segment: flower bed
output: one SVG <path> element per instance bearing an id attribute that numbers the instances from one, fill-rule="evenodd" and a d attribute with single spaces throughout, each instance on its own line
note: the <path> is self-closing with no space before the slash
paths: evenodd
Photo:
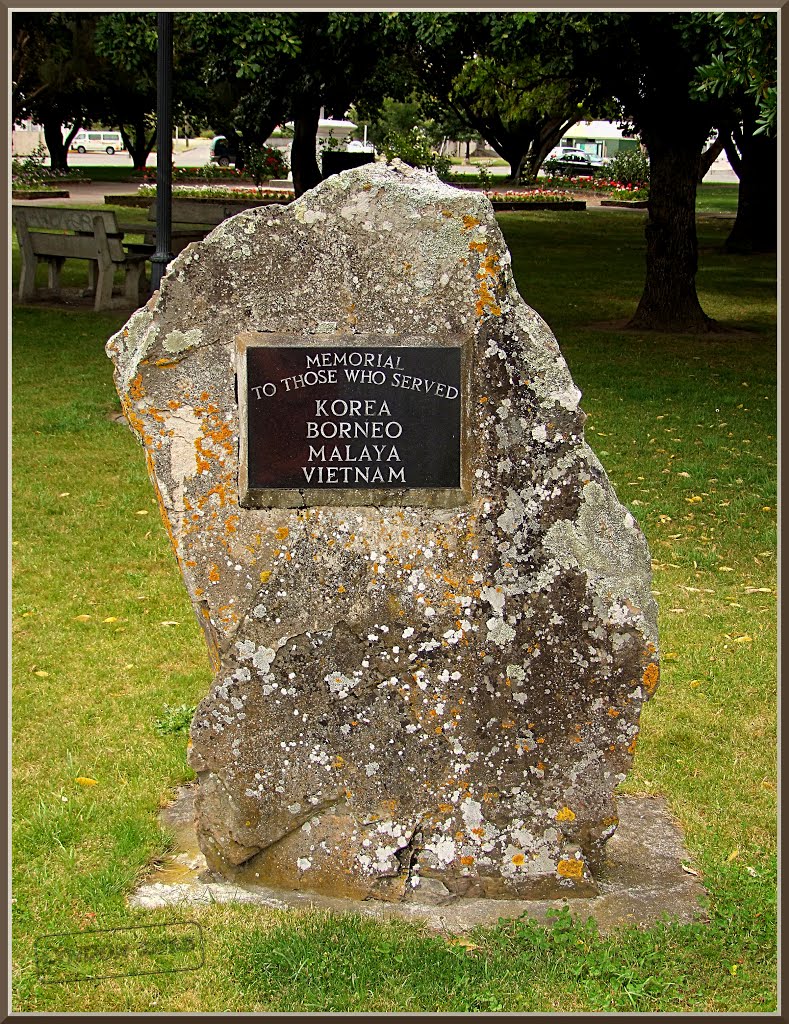
<path id="1" fill-rule="evenodd" d="M 493 206 L 494 210 L 541 209 L 582 210 L 586 208 L 586 203 L 571 192 L 564 190 L 541 189 L 537 188 L 526 191 L 518 190 L 486 190 L 485 194 Z"/>
<path id="2" fill-rule="evenodd" d="M 595 183 L 595 190 L 601 192 L 605 192 L 608 198 L 612 200 L 625 200 L 633 202 L 647 201 L 649 197 L 649 186 L 641 183 L 633 184 L 629 183 L 623 184 L 619 182 L 609 181 L 603 181 L 605 182 Z"/>
<path id="3" fill-rule="evenodd" d="M 249 201 L 253 200 L 263 202 L 278 202 L 289 201 L 294 198 L 294 194 L 291 190 L 281 189 L 268 189 L 263 187 L 247 186 L 239 186 L 233 187 L 218 185 L 175 185 L 172 189 L 173 199 L 182 198 L 197 200 Z M 138 196 L 145 198 L 156 198 L 156 184 L 143 184 L 138 187 Z"/>
<path id="4" fill-rule="evenodd" d="M 252 181 L 248 171 L 212 164 L 197 166 L 172 166 L 172 181 L 177 182 L 233 181 Z M 130 175 L 131 179 L 142 178 L 144 183 L 155 183 L 157 176 L 157 169 L 153 167 L 147 167 L 142 171 L 138 170 L 132 171 Z"/>
<path id="5" fill-rule="evenodd" d="M 573 192 L 581 191 L 596 194 L 602 194 L 611 199 L 626 200 L 638 202 L 649 200 L 649 184 L 641 182 L 625 183 L 609 179 L 591 176 L 565 177 L 554 176 L 549 179 L 552 184 Z"/>

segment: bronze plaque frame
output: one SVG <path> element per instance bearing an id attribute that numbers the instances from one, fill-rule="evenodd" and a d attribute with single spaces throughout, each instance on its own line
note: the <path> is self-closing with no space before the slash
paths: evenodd
<path id="1" fill-rule="evenodd" d="M 331 506 L 412 506 L 450 508 L 467 504 L 471 498 L 471 480 L 469 450 L 469 395 L 472 338 L 456 335 L 426 338 L 409 335 L 304 335 L 256 332 L 242 332 L 235 337 L 237 393 L 239 417 L 239 504 L 247 508 L 289 508 Z M 250 484 L 249 459 L 249 391 L 247 373 L 247 351 L 256 347 L 281 348 L 311 348 L 318 352 L 378 348 L 411 350 L 421 348 L 437 349 L 441 348 L 458 349 L 460 353 L 459 412 L 459 487 L 338 487 L 261 487 Z"/>

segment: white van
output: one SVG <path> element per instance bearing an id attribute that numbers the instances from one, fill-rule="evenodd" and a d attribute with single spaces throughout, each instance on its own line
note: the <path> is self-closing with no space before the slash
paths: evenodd
<path id="1" fill-rule="evenodd" d="M 105 152 L 109 155 L 126 150 L 120 132 L 114 131 L 102 131 L 84 130 L 77 133 L 70 145 L 70 149 L 79 153 L 94 152 Z"/>

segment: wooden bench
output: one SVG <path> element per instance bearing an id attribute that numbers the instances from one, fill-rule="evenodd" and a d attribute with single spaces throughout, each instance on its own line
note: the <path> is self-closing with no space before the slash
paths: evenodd
<path id="1" fill-rule="evenodd" d="M 208 201 L 173 197 L 172 209 L 171 248 L 174 256 L 192 242 L 202 240 L 211 230 L 228 218 L 244 210 L 272 204 L 270 200 L 256 200 L 252 199 L 242 202 L 224 202 L 220 199 Z M 155 228 L 151 227 L 145 231 L 145 243 L 153 243 L 155 239 Z M 149 208 L 147 220 L 156 222 L 156 201 Z"/>
<path id="2" fill-rule="evenodd" d="M 123 293 L 124 303 L 136 306 L 147 300 L 147 289 L 144 268 L 153 251 L 151 246 L 136 246 L 133 251 L 123 245 L 123 229 L 118 224 L 114 212 L 35 207 L 13 203 L 12 215 L 21 251 L 22 263 L 18 293 L 20 301 L 28 301 L 36 296 L 35 276 L 39 260 L 44 260 L 48 266 L 48 285 L 57 295 L 60 291 L 60 274 L 65 259 L 74 258 L 88 261 L 88 291 L 95 295 L 94 309 L 98 311 L 112 308 L 113 277 L 116 271 L 122 269 L 125 273 Z"/>
<path id="3" fill-rule="evenodd" d="M 174 256 L 178 254 L 190 243 L 201 240 L 230 214 L 220 215 L 219 211 L 214 208 L 214 204 L 207 208 L 203 203 L 186 204 L 180 199 L 177 204 L 173 203 L 171 217 L 171 251 Z M 147 220 L 154 224 L 146 229 L 144 237 L 145 242 L 153 244 L 155 240 L 156 202 L 154 201 L 148 209 Z"/>

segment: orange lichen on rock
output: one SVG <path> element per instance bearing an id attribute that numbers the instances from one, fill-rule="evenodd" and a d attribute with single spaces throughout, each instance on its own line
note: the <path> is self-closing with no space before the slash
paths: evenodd
<path id="1" fill-rule="evenodd" d="M 463 225 L 465 230 L 471 230 L 481 224 L 481 221 L 475 217 L 467 214 L 463 216 Z"/>
<path id="2" fill-rule="evenodd" d="M 579 880 L 583 877 L 584 863 L 582 859 L 571 858 L 573 859 L 563 859 L 558 862 L 557 871 L 560 877 Z"/>
<path id="3" fill-rule="evenodd" d="M 481 279 L 488 276 L 496 276 L 500 270 L 499 263 L 499 257 L 494 253 L 490 253 L 481 263 L 476 278 Z"/>
<path id="4" fill-rule="evenodd" d="M 476 303 L 476 312 L 478 317 L 484 316 L 486 312 L 496 316 L 501 315 L 501 307 L 497 305 L 494 297 L 486 280 L 480 282 L 478 293 L 479 297 Z"/>
<path id="5" fill-rule="evenodd" d="M 571 822 L 575 820 L 576 816 L 574 812 L 568 807 L 564 805 L 557 813 L 554 820 L 565 822 Z"/>
<path id="6" fill-rule="evenodd" d="M 642 678 L 642 682 L 646 690 L 649 694 L 653 693 L 657 685 L 659 678 L 659 671 L 658 666 L 654 663 L 650 663 L 644 671 Z"/>
<path id="7" fill-rule="evenodd" d="M 133 401 L 140 401 L 146 394 L 142 379 L 142 374 L 138 373 L 129 384 L 128 392 L 130 397 Z"/>

